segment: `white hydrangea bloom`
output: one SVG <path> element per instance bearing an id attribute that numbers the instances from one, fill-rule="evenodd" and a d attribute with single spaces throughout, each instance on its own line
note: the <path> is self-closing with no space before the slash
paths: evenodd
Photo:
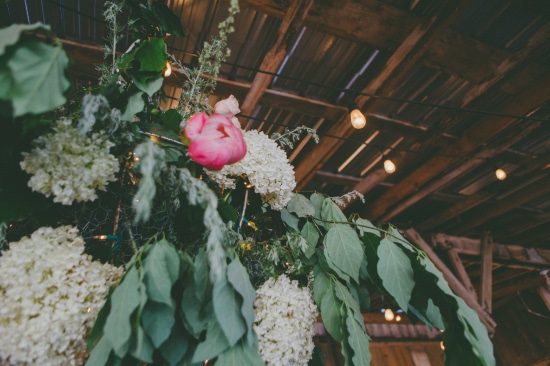
<path id="1" fill-rule="evenodd" d="M 284 273 L 276 280 L 271 278 L 262 285 L 256 292 L 255 309 L 255 322 L 254 329 L 258 336 L 259 342 L 259 350 L 267 366 L 294 366 L 307 365 L 312 356 L 314 347 L 313 338 L 315 331 L 314 325 L 318 314 L 309 289 L 299 287 L 297 281 L 291 281 Z"/>
<path id="2" fill-rule="evenodd" d="M 56 229 L 45 227 L 38 229 L 29 237 L 25 237 L 18 242 L 10 243 L 10 249 L 0 257 L 0 365 L 35 365 L 48 366 L 83 365 L 87 356 L 86 337 L 89 333 L 100 310 L 104 304 L 109 288 L 122 275 L 122 269 L 95 261 L 88 255 L 84 254 L 84 240 L 79 236 L 76 228 L 69 226 L 63 226 Z"/>
<path id="3" fill-rule="evenodd" d="M 54 202 L 59 202 L 65 205 L 71 205 L 75 200 L 78 202 L 95 200 L 97 196 L 95 189 L 105 190 L 107 182 L 116 180 L 115 174 L 119 169 L 119 162 L 113 155 L 109 154 L 109 150 L 114 144 L 108 140 L 103 134 L 95 133 L 90 136 L 81 135 L 78 129 L 72 125 L 71 120 L 61 119 L 56 123 L 55 132 L 41 136 L 34 141 L 36 147 L 29 153 L 23 153 L 25 158 L 20 164 L 22 169 L 33 175 L 28 184 L 32 189 L 48 196 L 54 194 Z"/>
<path id="4" fill-rule="evenodd" d="M 292 192 L 296 186 L 293 167 L 289 163 L 286 153 L 272 140 L 262 132 L 254 130 L 244 132 L 244 137 L 247 147 L 247 153 L 241 161 L 234 164 L 224 166 L 219 172 L 207 171 L 207 175 L 218 184 L 226 188 L 234 189 L 236 186 L 236 180 L 230 177 L 241 177 L 246 178 L 254 187 L 255 192 L 261 195 L 263 201 L 269 203 L 272 209 L 276 210 L 280 210 L 285 207 L 292 197 Z"/>

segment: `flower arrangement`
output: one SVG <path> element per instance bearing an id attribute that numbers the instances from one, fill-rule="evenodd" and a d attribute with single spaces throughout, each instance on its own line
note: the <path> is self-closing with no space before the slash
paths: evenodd
<path id="1" fill-rule="evenodd" d="M 15 26 L 0 31 L 0 37 L 7 40 L 0 50 L 0 59 L 14 65 L 21 61 L 19 49 L 35 58 L 33 64 L 53 65 L 58 72 L 43 76 L 45 66 L 25 70 L 27 82 L 60 77 L 50 93 L 39 87 L 41 106 L 23 107 L 31 102 L 26 94 L 0 93 L 0 98 L 12 104 L 15 122 L 4 126 L 19 144 L 0 145 L 0 149 L 17 179 L 48 198 L 37 202 L 29 189 L 13 190 L 17 202 L 29 203 L 30 210 L 19 211 L 0 200 L 0 363 L 54 365 L 105 365 L 122 364 L 195 365 L 211 359 L 217 365 L 307 365 L 313 352 L 314 323 L 319 312 L 328 333 L 341 345 L 346 364 L 369 365 L 370 355 L 362 312 L 369 307 L 369 290 L 380 290 L 400 308 L 443 331 L 448 364 L 495 365 L 491 342 L 477 315 L 450 291 L 445 281 L 423 251 L 389 225 L 377 227 L 356 215 L 346 216 L 337 205 L 352 198 L 356 193 L 333 198 L 317 192 L 307 196 L 295 192 L 294 170 L 281 146 L 291 148 L 305 127 L 270 137 L 256 130 L 242 131 L 236 116 L 240 111 L 237 99 L 232 96 L 211 107 L 208 102 L 223 60 L 228 56 L 227 39 L 239 8 L 236 0 L 230 1 L 228 18 L 219 25 L 219 33 L 200 53 L 196 67 L 191 68 L 166 53 L 165 35 L 184 35 L 180 19 L 163 2 L 129 0 L 121 3 L 107 2 L 106 18 L 111 31 L 106 48 L 108 64 L 98 67 L 104 75 L 84 100 L 64 101 L 66 60 L 59 41 L 51 44 L 33 34 L 48 31 L 43 25 Z M 166 96 L 162 90 L 167 63 L 184 78 L 178 106 L 164 111 L 157 102 Z M 99 198 L 97 205 L 107 212 L 105 219 L 97 220 L 77 203 Z M 127 29 L 136 42 L 121 56 L 116 51 L 121 29 Z M 65 119 L 49 114 L 35 117 L 55 132 L 44 134 L 31 117 L 61 106 Z M 6 245 L 5 236 L 22 236 L 10 228 L 12 222 L 29 236 Z M 120 267 L 93 262 L 83 251 L 88 251 Z M 44 227 L 33 232 L 31 222 L 46 226 L 53 221 L 65 225 L 55 229 Z M 122 11 L 130 13 L 128 27 L 116 23 Z M 0 195 L 10 190 L 10 182 L 0 177 Z M 20 163 L 22 149 L 30 146 L 33 139 L 35 148 Z M 92 233 L 84 242 L 73 225 Z M 0 60 L 0 73 L 12 71 Z M 71 121 L 82 117 L 76 128 Z M 258 194 L 248 198 L 250 188 Z M 11 88 L 20 82 L 15 76 Z"/>
<path id="2" fill-rule="evenodd" d="M 95 261 L 88 255 L 84 254 L 85 245 L 76 228 L 69 226 L 62 226 L 58 228 L 44 227 L 37 230 L 29 237 L 25 237 L 19 241 L 10 243 L 10 249 L 0 257 L 0 326 L 0 363 L 5 362 L 12 365 L 83 365 L 87 356 L 86 338 L 89 334 L 97 316 L 105 301 L 110 286 L 115 283 L 122 273 L 122 269 Z"/>

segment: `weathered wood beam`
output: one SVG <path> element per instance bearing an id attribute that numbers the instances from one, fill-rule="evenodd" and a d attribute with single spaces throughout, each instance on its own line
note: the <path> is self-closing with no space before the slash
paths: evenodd
<path id="1" fill-rule="evenodd" d="M 473 156 L 473 158 L 458 166 L 441 177 L 430 182 L 422 188 L 398 204 L 389 211 L 382 215 L 378 220 L 380 222 L 386 222 L 429 195 L 445 186 L 472 169 L 485 163 L 485 159 L 493 156 L 507 149 L 521 140 L 539 127 L 541 123 L 534 123 L 524 124 L 515 129 L 511 129 L 504 133 L 494 142 Z"/>
<path id="2" fill-rule="evenodd" d="M 542 275 L 534 275 L 524 279 L 516 280 L 512 283 L 504 284 L 497 286 L 493 289 L 493 297 L 495 300 L 501 298 L 513 295 L 515 295 L 519 292 L 529 289 L 536 288 L 545 285 L 546 282 Z"/>
<path id="3" fill-rule="evenodd" d="M 482 306 L 489 314 L 492 313 L 492 280 L 493 258 L 493 240 L 489 233 L 485 233 L 482 240 L 481 249 L 481 268 L 482 272 L 481 281 L 481 288 L 480 301 Z"/>
<path id="4" fill-rule="evenodd" d="M 512 264 L 520 264 L 527 265 L 531 268 L 538 269 L 550 266 L 550 250 L 535 248 L 530 248 L 518 245 L 512 245 L 493 243 L 493 260 L 504 265 Z M 451 250 L 463 255 L 477 257 L 481 257 L 481 239 L 466 238 L 439 233 L 432 236 L 432 242 L 434 246 L 447 250 Z"/>
<path id="5" fill-rule="evenodd" d="M 542 285 L 537 288 L 537 292 L 538 292 L 541 298 L 545 304 L 548 310 L 550 311 L 550 287 L 547 285 Z"/>
<path id="6" fill-rule="evenodd" d="M 277 39 L 265 56 L 259 68 L 261 70 L 269 72 L 276 72 L 282 63 L 285 57 L 292 46 L 291 43 L 302 26 L 304 20 L 314 0 L 294 0 L 287 11 L 279 28 Z M 251 116 L 263 95 L 267 89 L 273 78 L 273 75 L 262 73 L 256 73 L 255 77 L 251 85 L 250 89 L 241 105 L 242 115 Z"/>
<path id="7" fill-rule="evenodd" d="M 392 51 L 398 49 L 408 37 L 424 20 L 414 15 L 375 0 L 338 0 L 340 1 L 318 2 L 313 5 L 304 23 L 308 28 L 319 30 L 344 39 L 363 44 L 368 44 L 378 49 L 384 49 Z M 477 83 L 489 78 L 493 69 L 509 57 L 509 53 L 470 38 L 448 28 L 443 28 L 422 57 L 428 65 L 439 68 L 462 79 Z M 273 0 L 245 0 L 241 2 L 242 7 L 249 7 L 257 11 L 282 19 L 288 9 L 287 2 L 281 2 Z"/>
<path id="8" fill-rule="evenodd" d="M 429 18 L 424 20 L 412 30 L 388 60 L 377 76 L 372 79 L 364 89 L 364 93 L 377 94 L 388 94 L 399 80 L 412 68 L 427 49 L 427 45 L 437 31 L 445 27 L 450 14 L 456 7 L 456 0 L 439 4 L 439 9 Z M 295 172 L 298 190 L 302 189 L 334 152 L 344 143 L 334 139 L 326 139 L 322 143 L 310 150 L 302 163 L 296 167 Z M 353 128 L 350 123 L 347 112 L 336 124 L 329 129 L 328 133 L 332 135 L 347 137 L 353 133 Z M 360 97 L 356 100 L 359 106 L 363 106 L 369 101 L 369 97 Z M 375 103 L 370 103 L 367 110 L 362 110 L 366 115 L 370 113 L 374 107 Z"/>
<path id="9" fill-rule="evenodd" d="M 473 213 L 469 215 L 466 221 L 463 221 L 452 228 L 452 233 L 463 233 L 482 225 L 491 219 L 501 215 L 511 210 L 527 203 L 549 192 L 550 192 L 550 175 L 548 175 L 510 194 L 500 198 L 499 200 L 479 207 Z"/>
<path id="10" fill-rule="evenodd" d="M 477 294 L 469 276 L 460 257 L 458 252 L 455 250 L 449 250 L 447 253 L 453 267 L 459 279 L 466 289 L 477 299 Z"/>
<path id="11" fill-rule="evenodd" d="M 441 155 L 435 155 L 406 177 L 393 188 L 385 193 L 370 205 L 370 210 L 365 214 L 371 219 L 376 219 L 381 216 L 392 206 L 413 193 L 432 179 L 443 172 L 450 166 L 458 161 L 460 157 L 472 153 L 494 136 L 516 122 L 515 119 L 496 116 L 489 116 L 468 129 L 459 139 L 449 145 L 443 150 Z M 550 85 L 544 78 L 533 85 L 503 107 L 499 112 L 506 114 L 522 115 L 529 112 L 550 99 Z"/>
<path id="12" fill-rule="evenodd" d="M 404 230 L 405 235 L 419 246 L 427 254 L 429 258 L 443 275 L 443 276 L 448 283 L 450 287 L 458 296 L 462 297 L 467 304 L 478 313 L 480 320 L 487 328 L 489 334 L 493 334 L 496 326 L 496 324 L 489 314 L 485 311 L 477 301 L 477 300 L 471 293 L 454 275 L 451 271 L 424 240 L 416 230 L 412 229 Z"/>

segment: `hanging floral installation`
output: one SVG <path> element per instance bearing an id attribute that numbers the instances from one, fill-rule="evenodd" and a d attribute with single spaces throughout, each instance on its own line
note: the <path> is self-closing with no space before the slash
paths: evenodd
<path id="1" fill-rule="evenodd" d="M 68 60 L 59 41 L 46 25 L 16 25 L 0 30 L 1 119 L 0 236 L 0 365 L 204 365 L 321 365 L 323 358 L 312 342 L 319 317 L 330 336 L 340 343 L 346 365 L 369 365 L 371 357 L 362 312 L 369 309 L 369 288 L 378 290 L 414 319 L 443 331 L 446 365 L 495 365 L 491 342 L 476 313 L 451 291 L 445 280 L 423 252 L 391 225 L 377 227 L 356 215 L 348 217 L 338 207 L 357 193 L 331 198 L 319 192 L 306 195 L 294 192 L 296 181 L 285 151 L 307 131 L 318 141 L 315 131 L 305 127 L 269 137 L 262 132 L 240 129 L 238 101 L 232 96 L 211 107 L 208 102 L 222 63 L 229 54 L 227 39 L 239 10 L 237 0 L 228 4 L 228 16 L 219 26 L 219 34 L 203 47 L 195 67 L 189 67 L 167 53 L 165 35 L 185 36 L 180 19 L 166 6 L 157 1 L 127 0 L 121 3 L 106 2 L 105 18 L 111 32 L 104 47 L 106 54 L 98 86 L 68 93 L 70 82 L 65 76 Z M 162 83 L 173 72 L 184 79 L 177 107 L 165 110 L 158 104 L 167 98 Z M 126 23 L 134 41 L 125 53 L 116 53 L 123 28 Z"/>

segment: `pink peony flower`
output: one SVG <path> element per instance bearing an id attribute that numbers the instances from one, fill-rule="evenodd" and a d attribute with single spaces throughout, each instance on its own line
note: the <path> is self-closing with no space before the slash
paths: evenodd
<path id="1" fill-rule="evenodd" d="M 193 160 L 211 170 L 219 171 L 224 165 L 238 162 L 246 156 L 247 148 L 240 127 L 236 127 L 230 119 L 223 115 L 215 113 L 210 116 L 204 113 L 198 113 L 191 118 L 187 124 L 184 131 L 185 135 L 190 142 L 189 149 L 189 155 Z"/>
<path id="2" fill-rule="evenodd" d="M 232 122 L 236 127 L 241 128 L 240 124 L 238 120 L 235 116 L 236 114 L 240 113 L 239 104 L 238 100 L 231 94 L 229 97 L 216 103 L 214 107 L 216 113 L 223 115 L 231 119 Z"/>

